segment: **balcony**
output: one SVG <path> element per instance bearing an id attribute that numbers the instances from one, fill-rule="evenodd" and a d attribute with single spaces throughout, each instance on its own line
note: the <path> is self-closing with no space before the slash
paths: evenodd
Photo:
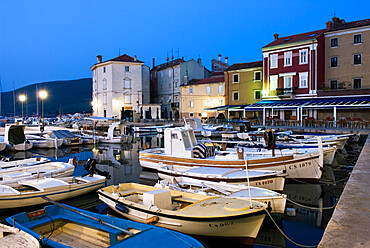
<path id="1" fill-rule="evenodd" d="M 173 102 L 175 103 L 171 103 L 171 108 L 175 109 L 173 108 L 179 108 L 179 102 Z"/>
<path id="2" fill-rule="evenodd" d="M 277 88 L 276 91 L 276 95 L 281 98 L 289 98 L 296 94 L 297 87 L 293 87 L 289 88 Z"/>

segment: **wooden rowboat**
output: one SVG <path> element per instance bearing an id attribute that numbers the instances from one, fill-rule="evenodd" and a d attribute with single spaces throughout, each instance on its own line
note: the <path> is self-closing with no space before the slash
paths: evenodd
<path id="1" fill-rule="evenodd" d="M 24 212 L 7 218 L 6 221 L 13 224 L 20 229 L 30 234 L 34 237 L 41 240 L 43 244 L 49 247 L 57 247 L 61 248 L 74 247 L 128 247 L 132 248 L 147 247 L 151 248 L 158 247 L 200 248 L 204 246 L 196 240 L 186 235 L 176 232 L 119 218 L 90 212 L 62 204 L 47 206 L 41 210 L 29 213 Z"/>
<path id="2" fill-rule="evenodd" d="M 5 248 L 37 248 L 41 247 L 40 244 L 36 238 L 29 234 L 14 227 L 7 226 L 3 224 L 0 223 L 0 247 Z"/>
<path id="3" fill-rule="evenodd" d="M 242 184 L 247 185 L 249 176 L 249 182 L 251 186 L 255 186 L 264 188 L 276 191 L 283 191 L 285 182 L 286 173 L 279 171 L 252 170 L 248 170 L 248 175 L 245 169 L 232 168 L 204 167 L 187 167 L 175 165 L 166 165 L 158 168 L 158 176 L 162 179 L 170 179 L 174 177 L 187 177 L 202 180 L 217 182 L 226 182 L 232 184 Z"/>
<path id="4" fill-rule="evenodd" d="M 259 201 L 267 204 L 271 209 L 271 213 L 275 215 L 280 215 L 284 214 L 286 203 L 286 195 L 278 193 L 277 192 L 259 187 L 250 187 L 250 196 L 249 194 L 249 187 L 243 184 L 236 185 L 223 182 L 216 182 L 201 180 L 185 177 L 175 177 L 173 178 L 159 181 L 154 187 L 167 188 L 179 191 L 183 191 L 200 194 L 204 194 L 212 196 L 232 197 L 241 198 L 248 198 L 251 196 L 252 200 Z"/>
<path id="5" fill-rule="evenodd" d="M 47 203 L 42 197 L 46 196 L 53 200 L 57 201 L 75 197 L 97 190 L 105 185 L 105 177 L 98 175 L 92 175 L 94 176 L 72 177 L 68 177 L 56 179 L 54 178 L 50 178 L 36 179 L 18 182 L 18 186 L 11 187 L 6 185 L 0 185 L 0 209 L 4 210 L 9 209 L 37 205 Z"/>
<path id="6" fill-rule="evenodd" d="M 252 244 L 258 233 L 264 219 L 267 205 L 263 203 L 241 199 L 210 196 L 164 189 L 132 183 L 125 183 L 115 186 L 111 186 L 98 190 L 99 198 L 115 211 L 129 219 L 143 223 L 147 223 L 193 235 L 217 237 L 238 240 L 250 244 Z"/>

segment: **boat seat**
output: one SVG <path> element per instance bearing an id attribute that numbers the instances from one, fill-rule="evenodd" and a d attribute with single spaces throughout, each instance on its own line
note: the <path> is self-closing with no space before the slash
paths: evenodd
<path id="1" fill-rule="evenodd" d="M 190 203 L 194 203 L 198 201 L 191 198 L 187 198 L 180 196 L 177 197 L 172 199 L 175 201 L 180 202 Z"/>

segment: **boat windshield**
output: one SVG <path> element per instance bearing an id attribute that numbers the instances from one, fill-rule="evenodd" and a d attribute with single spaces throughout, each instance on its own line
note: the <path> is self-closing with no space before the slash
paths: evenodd
<path id="1" fill-rule="evenodd" d="M 192 146 L 191 142 L 189 138 L 189 136 L 187 132 L 182 132 L 183 139 L 185 148 L 191 148 Z"/>

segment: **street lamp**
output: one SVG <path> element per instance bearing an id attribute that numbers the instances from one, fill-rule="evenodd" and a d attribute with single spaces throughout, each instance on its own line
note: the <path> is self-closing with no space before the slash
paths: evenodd
<path id="1" fill-rule="evenodd" d="M 41 91 L 39 91 L 39 97 L 41 98 L 42 102 L 42 124 L 40 128 L 41 134 L 44 130 L 44 99 L 46 99 L 48 95 L 47 91 L 43 90 Z"/>
<path id="2" fill-rule="evenodd" d="M 24 119 L 23 108 L 23 104 L 26 99 L 26 96 L 23 94 L 19 96 L 19 100 L 21 101 L 22 105 L 22 124 L 24 124 Z"/>

